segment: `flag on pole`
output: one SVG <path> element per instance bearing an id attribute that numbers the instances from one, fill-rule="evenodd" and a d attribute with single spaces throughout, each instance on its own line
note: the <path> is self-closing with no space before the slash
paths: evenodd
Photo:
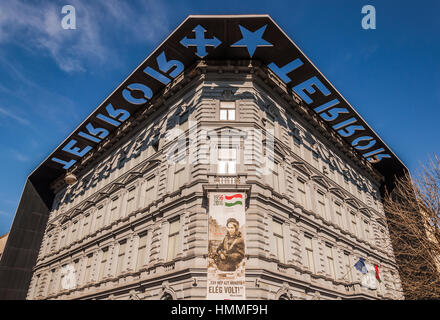
<path id="1" fill-rule="evenodd" d="M 377 289 L 377 280 L 375 276 L 375 270 L 374 266 L 368 263 L 365 263 L 365 268 L 366 266 L 367 273 L 366 273 L 362 275 L 361 284 L 362 286 L 370 289 L 375 290 Z"/>
<path id="2" fill-rule="evenodd" d="M 380 280 L 378 265 L 375 265 L 376 277 L 376 278 L 379 282 L 380 284 L 381 282 L 381 278 Z"/>
<path id="3" fill-rule="evenodd" d="M 367 267 L 366 267 L 364 258 L 360 257 L 362 258 L 359 258 L 359 259 L 354 266 L 357 270 L 359 270 L 362 274 L 366 274 L 368 272 Z"/>

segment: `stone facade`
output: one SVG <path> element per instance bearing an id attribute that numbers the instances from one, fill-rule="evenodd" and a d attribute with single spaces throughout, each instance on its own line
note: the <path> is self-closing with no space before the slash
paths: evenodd
<path id="1" fill-rule="evenodd" d="M 56 196 L 28 292 L 27 299 L 206 299 L 206 287 L 208 220 L 208 193 L 212 190 L 243 190 L 247 193 L 246 210 L 246 298 L 254 299 L 402 299 L 401 286 L 391 246 L 379 188 L 383 178 L 319 119 L 310 115 L 294 96 L 287 97 L 281 81 L 266 68 L 237 65 L 227 68 L 214 64 L 199 63 L 194 70 L 177 79 L 155 103 L 154 111 L 146 117 L 140 116 L 105 148 L 85 162 L 77 171 L 78 183 L 67 187 L 61 180 L 53 183 Z M 360 286 L 361 274 L 353 266 L 360 257 L 379 265 L 382 281 L 376 291 Z M 233 150 L 233 158 L 223 167 L 220 149 Z M 274 224 L 281 225 L 282 234 L 274 235 Z M 277 245 L 275 237 L 281 238 L 282 250 Z"/>
<path id="2" fill-rule="evenodd" d="M 4 249 L 5 248 L 8 237 L 8 233 L 6 234 L 5 234 L 1 236 L 0 237 L 0 259 L 1 259 Z"/>

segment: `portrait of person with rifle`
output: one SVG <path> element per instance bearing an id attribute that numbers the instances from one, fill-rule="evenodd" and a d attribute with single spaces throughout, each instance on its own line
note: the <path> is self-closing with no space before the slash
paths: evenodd
<path id="1" fill-rule="evenodd" d="M 218 247 L 214 256 L 214 261 L 218 269 L 222 271 L 236 271 L 238 266 L 244 258 L 244 242 L 243 237 L 239 229 L 239 222 L 233 218 L 229 218 L 226 223 L 227 233 L 222 241 Z"/>

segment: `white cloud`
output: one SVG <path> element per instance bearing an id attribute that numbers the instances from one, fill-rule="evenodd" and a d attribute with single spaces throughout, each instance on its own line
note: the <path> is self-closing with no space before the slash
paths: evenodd
<path id="1" fill-rule="evenodd" d="M 13 157 L 15 159 L 20 162 L 26 162 L 30 160 L 29 157 L 15 150 L 13 150 L 12 149 L 11 154 Z"/>
<path id="2" fill-rule="evenodd" d="M 9 217 L 10 215 L 10 214 L 4 211 L 0 210 L 0 216 L 5 216 Z"/>
<path id="3" fill-rule="evenodd" d="M 0 44 L 14 43 L 32 51 L 40 50 L 54 59 L 59 68 L 67 72 L 84 71 L 88 68 L 107 62 L 111 59 L 117 60 L 112 53 L 116 43 L 131 41 L 141 41 L 146 42 L 157 41 L 159 37 L 163 37 L 168 30 L 164 6 L 158 1 L 126 2 L 114 0 L 102 0 L 88 1 L 70 0 L 68 4 L 74 5 L 76 14 L 76 30 L 66 30 L 61 27 L 61 21 L 64 16 L 60 11 L 67 2 L 40 0 L 42 1 L 30 2 L 24 0 L 8 1 L 0 7 Z"/>
<path id="4" fill-rule="evenodd" d="M 0 116 L 4 116 L 8 118 L 12 119 L 18 122 L 23 125 L 30 125 L 30 123 L 27 119 L 23 117 L 13 113 L 1 107 L 0 108 Z"/>

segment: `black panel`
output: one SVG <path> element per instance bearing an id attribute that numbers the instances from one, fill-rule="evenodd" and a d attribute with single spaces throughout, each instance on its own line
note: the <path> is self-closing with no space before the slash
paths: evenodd
<path id="1" fill-rule="evenodd" d="M 32 276 L 32 269 L 35 265 L 49 215 L 49 209 L 45 202 L 38 192 L 31 181 L 27 180 L 13 223 L 0 264 L 0 300 L 9 299 L 25 299 Z M 46 201 L 49 201 L 48 194 L 45 194 Z M 43 190 L 46 188 L 39 186 Z"/>

